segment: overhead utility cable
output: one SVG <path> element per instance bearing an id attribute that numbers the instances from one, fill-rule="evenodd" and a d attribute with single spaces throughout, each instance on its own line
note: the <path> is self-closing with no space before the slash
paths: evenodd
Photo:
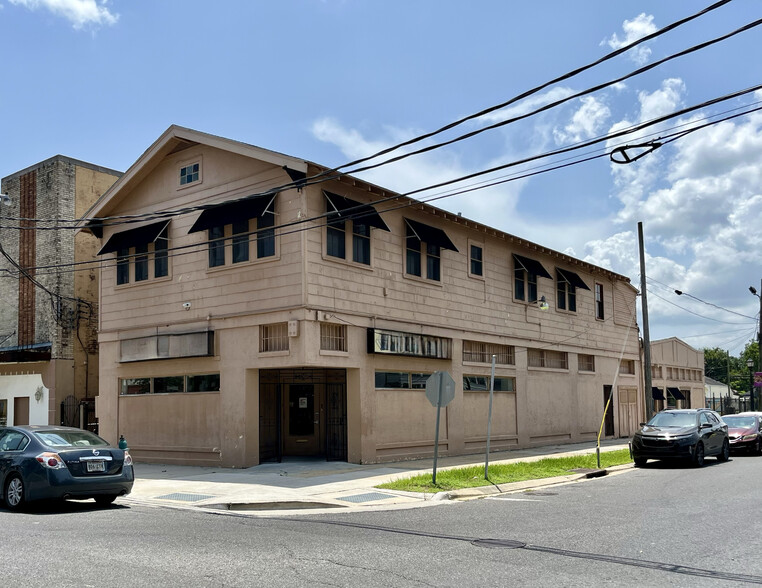
<path id="1" fill-rule="evenodd" d="M 397 194 L 374 202 L 375 205 L 407 197 L 411 194 L 428 191 L 476 177 L 561 153 L 565 153 L 586 147 L 624 135 L 664 121 L 712 104 L 737 97 L 741 95 L 762 89 L 761 85 L 710 100 L 700 104 L 685 108 L 670 114 L 623 129 L 615 133 L 601 136 L 591 140 L 568 147 L 523 159 L 433 185 L 402 194 Z M 539 172 L 535 172 L 513 176 L 508 180 L 499 180 L 482 187 L 462 190 L 423 200 L 426 202 L 473 191 L 483 188 L 531 176 L 569 166 L 576 162 L 555 166 Z M 297 220 L 273 228 L 279 231 L 277 235 L 281 235 L 319 227 L 313 226 L 300 229 L 285 231 L 291 227 L 321 220 L 331 217 L 334 213 L 328 212 L 323 214 Z M 379 211 L 381 213 L 414 205 L 421 201 L 415 201 Z M 172 251 L 194 247 L 209 241 L 181 246 L 168 249 Z M 362 214 L 362 210 L 353 212 L 353 208 L 349 208 L 342 212 L 348 213 L 347 219 L 352 220 L 352 215 Z M 608 155 L 604 152 L 585 159 L 576 163 Z M 58 266 L 43 266 L 37 269 L 45 269 Z M 743 114 L 760 110 L 759 107 Z M 715 125 L 725 119 L 721 119 L 714 121 Z M 249 235 L 255 234 L 260 231 L 251 231 Z M 78 262 L 82 264 L 89 264 L 94 262 Z M 270 228 L 262 230 L 273 230 Z"/>
<path id="2" fill-rule="evenodd" d="M 561 81 L 566 80 L 617 56 L 640 44 L 662 35 L 686 23 L 725 5 L 733 0 L 721 0 L 690 16 L 670 24 L 657 31 L 639 39 L 608 54 L 599 59 L 522 93 L 509 100 L 460 119 L 441 128 L 382 150 L 375 154 L 365 157 L 301 180 L 287 183 L 258 194 L 250 195 L 240 200 L 293 188 L 298 188 L 335 179 L 343 174 L 334 175 L 339 171 L 379 157 L 401 148 L 431 137 L 471 120 L 475 119 L 515 103 Z M 692 47 L 682 52 L 673 55 L 624 76 L 568 97 L 521 116 L 498 123 L 437 145 L 430 146 L 423 150 L 405 154 L 393 159 L 347 172 L 354 173 L 385 165 L 394 161 L 446 145 L 498 127 L 503 126 L 557 106 L 567 101 L 607 87 L 649 70 L 668 61 L 726 39 L 758 25 L 761 21 L 757 21 L 726 35 Z M 61 222 L 81 222 L 90 220 L 101 221 L 109 220 L 154 218 L 158 219 L 194 211 L 203 210 L 209 205 L 202 205 L 163 213 L 102 217 L 95 219 L 61 219 Z M 216 203 L 212 207 L 225 203 Z"/>

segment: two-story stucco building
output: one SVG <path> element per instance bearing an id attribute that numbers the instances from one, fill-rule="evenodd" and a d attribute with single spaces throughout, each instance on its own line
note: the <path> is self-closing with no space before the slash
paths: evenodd
<path id="1" fill-rule="evenodd" d="M 654 407 L 656 411 L 668 408 L 695 408 L 704 407 L 704 354 L 702 350 L 695 349 L 680 339 L 673 337 L 651 342 L 651 356 L 652 396 L 654 400 Z"/>
<path id="2" fill-rule="evenodd" d="M 491 447 L 501 449 L 596 439 L 607 399 L 613 395 L 605 436 L 628 435 L 644 413 L 634 289 L 626 277 L 348 176 L 305 182 L 326 169 L 318 164 L 176 126 L 169 128 L 92 208 L 90 229 L 101 238 L 100 391 L 97 403 L 101 435 L 114 442 L 123 434 L 137 460 L 244 467 L 285 456 L 313 456 L 367 463 L 433 455 L 435 410 L 425 397 L 425 379 L 435 371 L 449 371 L 457 384 L 454 400 L 442 412 L 439 451 L 451 455 L 481 452 L 485 448 L 491 360 L 497 357 Z"/>

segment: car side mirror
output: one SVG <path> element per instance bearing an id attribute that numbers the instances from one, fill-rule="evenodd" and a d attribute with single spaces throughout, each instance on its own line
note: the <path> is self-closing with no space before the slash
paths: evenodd
<path id="1" fill-rule="evenodd" d="M 700 428 L 704 429 L 705 428 L 711 428 L 712 425 L 709 423 L 702 423 L 700 426 Z"/>
<path id="2" fill-rule="evenodd" d="M 644 427 L 646 424 L 645 422 L 641 422 L 639 425 L 640 427 Z"/>

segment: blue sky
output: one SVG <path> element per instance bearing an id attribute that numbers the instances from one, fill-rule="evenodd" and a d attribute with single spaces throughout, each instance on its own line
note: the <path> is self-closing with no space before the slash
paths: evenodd
<path id="1" fill-rule="evenodd" d="M 195 0 L 0 0 L 0 178 L 59 153 L 124 172 L 169 125 L 178 124 L 332 166 L 341 164 L 487 108 L 600 57 L 620 45 L 707 7 L 710 1 L 614 3 L 610 0 L 524 2 L 427 0 L 403 1 L 312 0 L 269 2 L 238 0 L 212 3 Z M 755 334 L 759 302 L 747 289 L 762 279 L 762 116 L 761 112 L 709 127 L 670 144 L 629 166 L 616 166 L 603 159 L 462 195 L 434 200 L 432 204 L 627 275 L 640 287 L 636 223 L 643 222 L 646 242 L 651 339 L 676 336 L 696 347 L 723 347 L 736 355 Z M 762 83 L 762 26 L 627 81 L 477 137 L 367 172 L 366 179 L 398 191 L 406 192 L 587 139 Z M 536 94 L 528 100 L 458 127 L 460 132 L 472 131 L 557 98 L 567 96 L 762 18 L 762 5 L 748 0 L 737 0 L 594 69 Z M 759 92 L 663 124 L 657 131 L 762 100 Z M 442 195 L 442 190 L 420 195 L 423 199 Z M 675 287 L 693 296 L 675 296 Z"/>

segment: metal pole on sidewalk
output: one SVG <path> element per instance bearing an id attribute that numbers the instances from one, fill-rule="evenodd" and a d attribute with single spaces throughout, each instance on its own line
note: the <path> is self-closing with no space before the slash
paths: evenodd
<path id="1" fill-rule="evenodd" d="M 440 383 L 438 389 L 437 414 L 436 418 L 435 433 L 435 439 L 434 458 L 432 482 L 433 485 L 436 485 L 436 478 L 438 454 L 439 435 L 440 421 L 440 415 L 442 399 L 442 384 L 440 378 Z"/>
<path id="2" fill-rule="evenodd" d="M 492 355 L 492 360 L 489 397 L 488 421 L 486 445 L 485 468 L 485 472 L 484 476 L 486 480 L 488 480 L 489 454 L 490 450 L 491 424 L 493 403 L 494 387 L 494 379 L 496 359 L 496 355 Z"/>

